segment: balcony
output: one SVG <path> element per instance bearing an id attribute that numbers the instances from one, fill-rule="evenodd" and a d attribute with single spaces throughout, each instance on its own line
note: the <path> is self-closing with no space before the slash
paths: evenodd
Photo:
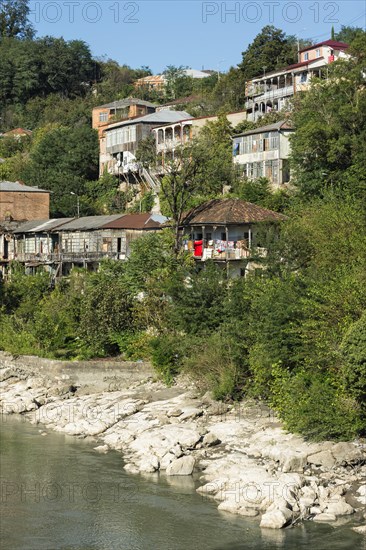
<path id="1" fill-rule="evenodd" d="M 184 246 L 185 250 L 190 251 L 196 260 L 207 261 L 205 260 L 222 261 L 230 261 L 259 258 L 263 258 L 267 256 L 267 249 L 260 247 L 249 247 L 248 242 L 244 240 L 236 241 L 220 241 L 219 245 L 217 241 L 213 244 L 207 244 L 211 241 L 185 241 Z"/>
<path id="2" fill-rule="evenodd" d="M 157 143 L 157 150 L 158 152 L 165 151 L 173 150 L 173 149 L 181 146 L 182 144 L 182 140 L 179 136 L 179 138 L 169 139 L 167 139 L 161 143 Z"/>
<path id="3" fill-rule="evenodd" d="M 85 252 L 81 251 L 79 252 L 68 252 L 44 254 L 45 253 L 21 253 L 15 254 L 13 259 L 22 263 L 46 264 L 63 263 L 79 263 L 98 262 L 104 259 L 118 259 L 126 253 L 106 252 Z"/>
<path id="4" fill-rule="evenodd" d="M 245 108 L 250 108 L 256 103 L 264 101 L 270 100 L 287 97 L 291 97 L 294 93 L 294 86 L 289 86 L 281 88 L 275 88 L 266 91 L 258 89 L 256 93 L 252 94 L 256 99 L 248 99 L 245 103 Z"/>

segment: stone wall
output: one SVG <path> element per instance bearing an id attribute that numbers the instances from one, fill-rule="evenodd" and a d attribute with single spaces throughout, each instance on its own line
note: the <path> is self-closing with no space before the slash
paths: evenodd
<path id="1" fill-rule="evenodd" d="M 95 391 L 115 391 L 124 389 L 130 385 L 154 376 L 154 372 L 150 364 L 146 362 L 128 362 L 113 360 L 69 361 L 53 360 L 31 356 L 21 356 L 15 357 L 5 352 L 0 352 L 0 368 L 8 367 L 16 369 L 29 370 L 31 375 L 50 378 L 58 384 L 62 381 L 67 385 L 74 386 L 80 388 L 83 393 L 91 393 Z"/>

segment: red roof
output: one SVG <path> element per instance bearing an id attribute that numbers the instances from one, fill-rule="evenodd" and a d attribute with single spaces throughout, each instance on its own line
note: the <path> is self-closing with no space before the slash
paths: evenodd
<path id="1" fill-rule="evenodd" d="M 25 129 L 21 128 L 17 128 L 4 133 L 4 136 L 22 136 L 26 135 L 30 136 L 32 135 L 32 131 Z"/>
<path id="2" fill-rule="evenodd" d="M 350 46 L 349 45 L 345 43 L 336 41 L 334 40 L 327 40 L 307 47 L 300 50 L 300 53 L 316 48 L 322 46 L 328 46 L 334 49 L 342 50 L 346 49 Z"/>
<path id="3" fill-rule="evenodd" d="M 322 59 L 324 59 L 324 57 L 322 56 L 315 59 L 297 63 L 289 66 L 287 66 L 285 70 L 293 69 L 308 65 L 311 63 L 313 63 Z"/>
<path id="4" fill-rule="evenodd" d="M 155 216 L 150 213 L 140 213 L 138 214 L 127 214 L 123 215 L 119 218 L 108 223 L 103 225 L 103 229 L 132 229 L 139 230 L 154 229 L 158 229 L 162 228 L 163 220 L 160 220 L 161 216 Z M 165 217 L 164 221 L 167 219 Z"/>

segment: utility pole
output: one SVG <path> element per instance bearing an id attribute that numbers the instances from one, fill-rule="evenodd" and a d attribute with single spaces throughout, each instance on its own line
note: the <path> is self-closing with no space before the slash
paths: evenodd
<path id="1" fill-rule="evenodd" d="M 76 196 L 77 204 L 77 218 L 80 218 L 80 201 L 79 197 L 76 193 L 72 192 L 70 192 L 71 195 Z"/>

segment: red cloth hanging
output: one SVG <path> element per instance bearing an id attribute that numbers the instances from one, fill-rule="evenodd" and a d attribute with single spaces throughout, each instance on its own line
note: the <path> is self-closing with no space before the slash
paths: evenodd
<path id="1" fill-rule="evenodd" d="M 194 241 L 194 256 L 200 257 L 201 255 L 202 257 L 203 249 L 203 240 L 196 240 L 198 241 Z"/>

